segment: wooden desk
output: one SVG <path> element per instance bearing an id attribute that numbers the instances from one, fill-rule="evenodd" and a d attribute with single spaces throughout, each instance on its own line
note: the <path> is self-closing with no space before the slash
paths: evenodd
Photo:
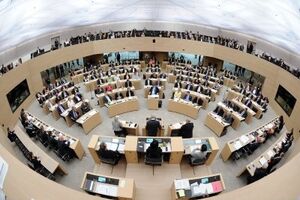
<path id="1" fill-rule="evenodd" d="M 201 107 L 203 107 L 205 109 L 207 108 L 209 103 L 212 98 L 207 95 L 202 94 L 194 91 L 190 91 L 185 89 L 181 89 L 182 94 L 181 97 L 182 99 L 187 93 L 188 91 L 192 97 L 193 98 L 198 97 L 196 98 L 201 98 L 203 101 L 203 103 Z M 173 88 L 173 92 L 177 91 L 175 90 L 177 89 Z"/>
<path id="2" fill-rule="evenodd" d="M 120 120 L 119 120 L 121 123 L 123 128 L 126 130 L 127 134 L 132 135 L 138 136 L 139 134 L 139 125 L 136 123 L 130 121 Z"/>
<path id="3" fill-rule="evenodd" d="M 282 134 L 279 139 L 272 145 L 262 154 L 254 160 L 241 170 L 239 174 L 237 174 L 237 176 L 241 176 L 245 173 L 251 174 L 249 175 L 254 176 L 255 171 L 257 168 L 261 168 L 264 164 L 266 162 L 272 158 L 276 153 L 274 150 L 275 147 L 280 144 L 285 140 L 286 134 Z"/>
<path id="4" fill-rule="evenodd" d="M 242 94 L 231 89 L 228 89 L 227 94 L 227 95 L 226 99 L 229 100 L 235 99 L 240 100 L 243 98 L 243 94 Z"/>
<path id="5" fill-rule="evenodd" d="M 20 140 L 26 147 L 27 149 L 40 159 L 41 163 L 49 172 L 53 174 L 58 171 L 63 173 L 64 174 L 68 174 L 64 168 L 55 160 L 53 159 L 35 144 L 29 137 L 20 127 L 16 126 L 15 129 L 15 133 Z"/>
<path id="6" fill-rule="evenodd" d="M 197 199 L 203 197 L 203 195 L 210 196 L 212 196 L 220 193 L 225 190 L 225 185 L 221 174 L 215 174 L 211 175 L 202 177 L 195 177 L 187 179 L 184 179 L 174 180 L 171 190 L 172 194 L 171 195 L 173 200 L 179 199 L 183 200 L 192 199 L 190 198 Z M 180 190 L 183 194 L 183 196 L 178 195 Z M 187 187 L 189 188 L 184 188 L 185 185 L 189 186 Z M 201 193 L 202 189 L 205 194 Z M 196 188 L 197 186 L 197 190 L 193 190 Z M 197 183 L 196 185 L 191 185 L 194 184 Z"/>
<path id="7" fill-rule="evenodd" d="M 178 100 L 169 99 L 168 102 L 168 108 L 167 106 L 168 111 L 183 114 L 190 117 L 194 119 L 197 119 L 201 106 L 197 106 L 195 105 L 191 102 L 187 102 L 181 99 L 177 101 Z"/>
<path id="8" fill-rule="evenodd" d="M 87 113 L 81 116 L 76 122 L 82 126 L 84 130 L 85 133 L 87 134 L 98 125 L 102 122 L 102 120 L 100 114 L 97 110 L 93 109 Z"/>
<path id="9" fill-rule="evenodd" d="M 230 125 L 230 124 L 224 122 L 221 117 L 211 112 L 209 113 L 208 113 L 206 118 L 204 124 L 209 128 L 219 137 L 220 137 L 226 134 L 224 131 L 226 127 Z"/>
<path id="10" fill-rule="evenodd" d="M 89 143 L 88 146 L 89 151 L 92 156 L 92 157 L 96 164 L 101 164 L 101 160 L 96 152 L 99 151 L 101 142 L 105 142 L 107 144 L 107 148 L 110 150 L 116 151 L 116 149 L 119 153 L 124 154 L 125 140 L 125 138 L 113 137 L 109 136 L 105 136 L 93 135 L 91 138 Z"/>
<path id="11" fill-rule="evenodd" d="M 183 139 L 183 143 L 185 151 L 184 150 L 184 155 L 190 155 L 194 148 L 201 148 L 202 144 L 206 144 L 208 148 L 207 151 L 209 152 L 208 155 L 209 155 L 205 163 L 207 165 L 211 165 L 217 155 L 218 151 L 219 151 L 219 147 L 214 137 L 210 137 L 206 138 L 195 138 Z"/>
<path id="12" fill-rule="evenodd" d="M 71 127 L 74 123 L 69 116 L 69 112 L 73 109 L 71 108 L 66 109 L 62 114 L 61 112 L 61 117 L 63 117 L 64 118 L 66 123 L 68 127 Z M 75 110 L 80 113 L 79 114 L 80 116 L 82 113 L 81 108 L 81 104 L 82 106 L 83 101 L 82 101 L 78 102 L 78 103 L 74 105 Z M 88 99 L 83 100 L 88 102 Z"/>
<path id="13" fill-rule="evenodd" d="M 236 99 L 232 99 L 231 102 L 232 102 L 236 105 L 241 109 L 247 109 L 247 118 L 246 116 L 245 121 L 248 125 L 249 124 L 252 122 L 253 115 L 254 116 L 257 114 L 254 111 L 249 108 L 244 104 L 240 101 L 239 101 Z"/>
<path id="14" fill-rule="evenodd" d="M 159 100 L 159 95 L 148 95 L 147 104 L 149 110 L 158 110 L 159 106 L 158 108 Z"/>
<path id="15" fill-rule="evenodd" d="M 232 88 L 235 84 L 236 80 L 231 79 L 224 76 L 224 85 L 230 88 Z"/>
<path id="16" fill-rule="evenodd" d="M 240 127 L 241 122 L 245 120 L 245 118 L 244 118 L 237 112 L 236 112 L 231 108 L 227 106 L 222 102 L 219 102 L 217 105 L 221 107 L 222 109 L 223 107 L 224 112 L 227 114 L 231 112 L 232 112 L 231 115 L 234 120 L 233 121 L 232 126 L 231 124 L 232 128 L 237 129 Z"/>
<path id="17" fill-rule="evenodd" d="M 139 104 L 138 99 L 135 95 L 134 97 L 126 98 L 119 100 L 114 100 L 113 99 L 112 104 L 108 105 L 108 116 L 111 117 L 124 113 L 131 112 L 131 111 L 135 111 L 139 110 Z"/>
<path id="18" fill-rule="evenodd" d="M 127 88 L 116 88 L 111 91 L 113 92 L 109 92 L 107 93 L 114 101 L 115 97 L 115 95 L 118 91 L 119 92 L 124 96 L 122 97 L 126 97 Z M 98 99 L 99 106 L 101 107 L 105 106 L 105 103 L 103 99 L 105 95 L 105 93 L 100 94 L 96 95 L 96 96 Z M 131 87 L 131 91 L 135 92 L 135 87 Z"/>
<path id="19" fill-rule="evenodd" d="M 150 89 L 152 86 L 144 86 L 144 98 L 148 98 L 149 93 Z M 159 99 L 162 99 L 163 95 L 163 91 L 161 86 L 160 88 L 158 85 L 159 91 L 158 95 L 159 93 Z"/>
<path id="20" fill-rule="evenodd" d="M 137 137 L 133 136 L 128 136 L 126 137 L 125 146 L 125 156 L 128 164 L 129 163 L 138 163 L 138 150 L 139 140 L 142 139 L 160 139 L 164 140 L 165 139 L 170 140 L 170 148 L 166 149 L 168 150 L 162 153 L 170 153 L 170 158 L 169 163 L 172 164 L 179 164 L 181 161 L 183 154 L 184 150 L 182 138 L 180 137 L 149 137 L 141 136 Z M 145 149 L 143 149 L 141 153 L 145 153 Z"/>
<path id="21" fill-rule="evenodd" d="M 260 136 L 264 132 L 260 131 L 260 130 L 272 123 L 274 123 L 278 122 L 278 117 L 276 117 L 269 122 L 260 127 L 255 130 L 251 131 L 250 132 L 236 138 L 227 142 L 222 150 L 220 154 L 223 160 L 224 161 L 228 160 L 234 152 L 238 150 L 255 140 L 255 137 L 251 134 L 254 132 L 255 132 Z"/>
<path id="22" fill-rule="evenodd" d="M 81 185 L 81 189 L 89 193 L 107 196 L 111 198 L 114 197 L 121 200 L 133 200 L 135 197 L 135 183 L 133 179 L 127 178 L 120 178 L 103 175 L 101 175 L 89 172 L 86 172 L 83 178 Z"/>
<path id="23" fill-rule="evenodd" d="M 70 146 L 69 147 L 73 150 L 76 155 L 78 159 L 82 159 L 85 153 L 84 149 L 79 139 L 76 138 L 72 136 L 62 132 L 52 127 L 39 119 L 31 114 L 32 113 L 26 112 L 29 115 L 33 118 L 33 122 L 34 126 L 35 126 L 40 129 L 41 127 L 42 126 L 43 126 L 45 130 L 52 130 L 52 133 L 58 138 L 59 135 L 63 135 L 65 138 L 66 139 L 70 142 Z"/>

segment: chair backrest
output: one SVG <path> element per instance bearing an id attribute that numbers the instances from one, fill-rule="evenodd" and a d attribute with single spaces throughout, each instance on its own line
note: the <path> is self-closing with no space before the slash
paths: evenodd
<path id="1" fill-rule="evenodd" d="M 153 158 L 146 156 L 145 157 L 145 161 L 144 159 L 145 164 L 152 165 L 161 165 L 163 161 L 163 156 L 162 156 L 158 158 Z"/>
<path id="2" fill-rule="evenodd" d="M 202 159 L 191 159 L 191 164 L 192 166 L 201 165 L 205 164 L 206 160 L 206 158 Z"/>
<path id="3" fill-rule="evenodd" d="M 103 158 L 101 155 L 100 158 L 101 162 L 112 165 L 116 165 L 117 163 L 117 159 L 111 158 Z"/>

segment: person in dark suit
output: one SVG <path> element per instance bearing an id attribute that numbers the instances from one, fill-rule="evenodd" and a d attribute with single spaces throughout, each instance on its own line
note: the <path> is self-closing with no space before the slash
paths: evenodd
<path id="1" fill-rule="evenodd" d="M 181 136 L 183 138 L 192 138 L 193 136 L 193 131 L 194 125 L 191 121 L 187 119 L 185 124 L 182 125 L 179 132 L 179 136 Z"/>
<path id="2" fill-rule="evenodd" d="M 161 127 L 160 123 L 156 118 L 155 116 L 151 116 L 150 120 L 147 121 L 146 126 L 147 135 L 150 136 L 157 136 L 158 131 L 161 130 L 162 127 Z"/>
<path id="3" fill-rule="evenodd" d="M 111 160 L 110 159 L 114 160 L 116 164 L 117 164 L 121 157 L 120 153 L 117 151 L 108 150 L 107 147 L 106 143 L 102 142 L 101 141 L 100 147 L 98 152 L 97 150 L 97 153 L 101 159 L 107 159 Z"/>
<path id="4" fill-rule="evenodd" d="M 8 135 L 7 136 L 11 142 L 14 142 L 17 137 L 17 136 L 14 131 L 14 130 L 11 131 L 8 127 L 7 129 L 7 133 Z"/>
<path id="5" fill-rule="evenodd" d="M 232 116 L 232 111 L 231 111 L 227 113 L 224 117 L 225 122 L 231 125 L 232 124 L 234 120 Z"/>
<path id="6" fill-rule="evenodd" d="M 162 150 L 159 146 L 159 144 L 157 140 L 153 140 L 148 148 L 147 147 L 146 153 L 146 157 L 154 159 L 158 159 L 162 157 Z"/>
<path id="7" fill-rule="evenodd" d="M 122 93 L 118 92 L 116 92 L 115 95 L 115 100 L 123 99 L 124 97 Z"/>
<path id="8" fill-rule="evenodd" d="M 159 89 L 157 85 L 153 85 L 150 89 L 149 91 L 149 95 L 157 95 L 159 93 Z"/>
<path id="9" fill-rule="evenodd" d="M 145 86 L 151 86 L 152 84 L 152 80 L 148 79 L 146 79 L 145 82 Z"/>
<path id="10" fill-rule="evenodd" d="M 242 109 L 240 113 L 240 116 L 244 118 L 246 118 L 248 115 L 247 111 L 248 113 L 248 108 L 244 108 L 246 109 Z"/>
<path id="11" fill-rule="evenodd" d="M 104 93 L 104 92 L 103 88 L 102 88 L 98 86 L 95 90 L 94 93 L 95 91 L 95 95 L 98 95 Z"/>
<path id="12" fill-rule="evenodd" d="M 65 110 L 64 106 L 62 104 L 58 103 L 57 110 L 59 114 L 62 114 Z"/>
<path id="13" fill-rule="evenodd" d="M 213 112 L 220 116 L 223 116 L 224 112 L 223 108 L 222 108 L 219 106 L 217 106 L 215 110 Z"/>
<path id="14" fill-rule="evenodd" d="M 193 91 L 193 85 L 191 83 L 187 83 L 186 87 L 184 88 L 191 91 L 192 89 Z"/>
<path id="15" fill-rule="evenodd" d="M 192 95 L 191 97 L 189 90 L 184 97 L 183 99 L 186 101 L 192 101 Z"/>
<path id="16" fill-rule="evenodd" d="M 199 98 L 195 97 L 193 100 L 193 103 L 199 105 L 197 106 L 202 106 L 203 105 L 203 101 L 201 97 L 197 97 Z"/>
<path id="17" fill-rule="evenodd" d="M 131 87 L 132 87 L 132 83 L 128 78 L 125 82 L 125 86 L 126 88 Z"/>
<path id="18" fill-rule="evenodd" d="M 84 114 L 90 111 L 91 109 L 90 105 L 89 105 L 88 101 L 85 100 L 82 104 L 81 107 L 82 113 Z"/>
<path id="19" fill-rule="evenodd" d="M 203 89 L 201 85 L 198 85 L 198 86 L 194 88 L 194 91 L 198 93 L 203 93 Z"/>
<path id="20" fill-rule="evenodd" d="M 106 104 L 110 104 L 112 101 L 112 97 L 106 93 L 105 94 L 104 98 L 103 96 L 103 100 Z"/>
<path id="21" fill-rule="evenodd" d="M 281 131 L 285 123 L 282 115 L 279 117 L 279 122 L 278 127 L 276 131 L 278 133 Z"/>
<path id="22" fill-rule="evenodd" d="M 74 97 L 74 102 L 76 103 L 80 103 L 78 102 L 82 101 L 82 96 L 79 92 L 77 93 L 76 93 Z"/>
<path id="23" fill-rule="evenodd" d="M 174 88 L 182 88 L 182 86 L 181 81 L 176 81 L 174 85 Z"/>
<path id="24" fill-rule="evenodd" d="M 252 102 L 250 98 L 247 98 L 244 104 L 248 107 L 251 108 L 252 104 Z"/>
<path id="25" fill-rule="evenodd" d="M 70 110 L 69 115 L 72 121 L 76 121 L 79 117 L 79 114 L 76 110 L 74 106 L 71 111 Z"/>
<path id="26" fill-rule="evenodd" d="M 126 97 L 130 97 L 135 96 L 134 92 L 129 88 L 131 87 L 128 87 L 126 93 Z"/>

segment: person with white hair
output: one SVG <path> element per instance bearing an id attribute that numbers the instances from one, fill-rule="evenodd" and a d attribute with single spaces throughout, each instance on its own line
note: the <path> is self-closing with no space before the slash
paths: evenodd
<path id="1" fill-rule="evenodd" d="M 116 136 L 121 137 L 121 136 L 125 136 L 125 133 L 121 122 L 120 121 L 119 116 L 115 116 L 112 122 L 112 127 L 114 132 Z"/>

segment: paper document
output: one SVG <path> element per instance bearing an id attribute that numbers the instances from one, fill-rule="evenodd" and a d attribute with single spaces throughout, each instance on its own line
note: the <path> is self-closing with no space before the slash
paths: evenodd
<path id="1" fill-rule="evenodd" d="M 196 144 L 201 144 L 202 142 L 202 140 L 200 139 L 196 140 L 195 141 Z"/>
<path id="2" fill-rule="evenodd" d="M 123 144 L 119 144 L 118 149 L 118 150 L 120 153 L 124 152 L 124 149 L 125 145 Z"/>
<path id="3" fill-rule="evenodd" d="M 179 180 L 175 180 L 174 182 L 176 190 L 181 189 L 189 190 L 190 189 L 190 185 L 188 180 L 186 179 L 183 179 Z"/>
<path id="4" fill-rule="evenodd" d="M 270 158 L 274 156 L 274 152 L 271 150 L 270 149 L 267 153 L 267 154 Z"/>
<path id="5" fill-rule="evenodd" d="M 236 141 L 234 144 L 234 148 L 237 150 L 241 148 L 242 146 L 241 142 L 240 141 Z"/>
<path id="6" fill-rule="evenodd" d="M 181 124 L 180 123 L 176 123 L 172 125 L 173 129 L 180 129 L 181 128 Z"/>
<path id="7" fill-rule="evenodd" d="M 113 141 L 111 142 L 115 143 L 119 143 L 119 139 L 115 138 L 111 140 Z"/>
<path id="8" fill-rule="evenodd" d="M 96 184 L 95 191 L 96 193 L 105 195 L 115 197 L 117 197 L 117 186 L 113 185 L 105 184 L 97 182 Z"/>
<path id="9" fill-rule="evenodd" d="M 118 147 L 118 144 L 114 143 L 107 142 L 106 145 L 107 143 L 107 149 L 109 150 L 116 151 Z"/>
<path id="10" fill-rule="evenodd" d="M 259 161 L 262 166 L 266 163 L 267 163 L 267 161 L 265 157 L 262 157 L 262 159 L 261 157 Z"/>
<path id="11" fill-rule="evenodd" d="M 246 144 L 249 140 L 249 138 L 247 136 L 243 135 L 239 138 L 242 143 Z"/>

